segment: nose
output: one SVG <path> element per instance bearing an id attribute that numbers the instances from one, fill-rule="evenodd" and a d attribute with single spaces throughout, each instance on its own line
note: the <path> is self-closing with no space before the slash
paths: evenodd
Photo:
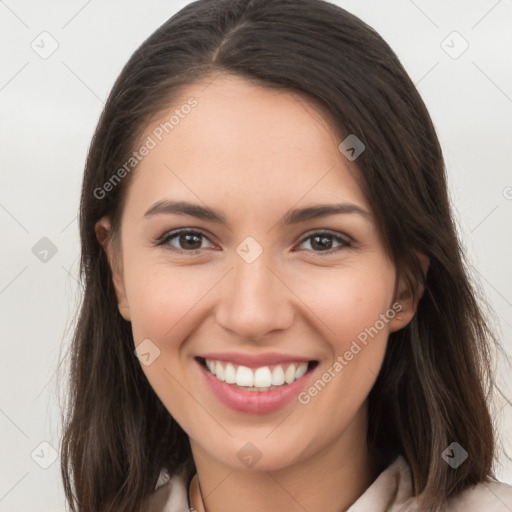
<path id="1" fill-rule="evenodd" d="M 242 338 L 260 341 L 274 331 L 285 330 L 291 326 L 294 320 L 294 296 L 289 286 L 285 283 L 264 251 L 255 261 L 249 263 L 237 255 L 234 256 L 234 266 L 222 285 L 220 299 L 216 309 L 216 319 L 219 325 Z"/>

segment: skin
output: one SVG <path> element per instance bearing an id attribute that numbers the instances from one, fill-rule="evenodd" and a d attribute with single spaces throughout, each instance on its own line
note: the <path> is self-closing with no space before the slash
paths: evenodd
<path id="1" fill-rule="evenodd" d="M 396 271 L 383 246 L 369 203 L 352 177 L 357 173 L 357 160 L 349 163 L 338 150 L 340 141 L 320 107 L 297 93 L 262 88 L 232 76 L 219 76 L 208 86 L 201 82 L 187 87 L 177 102 L 147 129 L 143 139 L 177 107 L 193 96 L 199 103 L 139 164 L 131 180 L 122 217 L 118 243 L 112 243 L 109 218 L 100 219 L 96 227 L 98 238 L 108 252 L 121 315 L 132 324 L 135 346 L 149 338 L 161 352 L 149 366 L 141 366 L 158 396 L 189 436 L 205 508 L 209 512 L 262 511 L 343 511 L 362 494 L 378 474 L 377 461 L 366 445 L 367 397 L 381 368 L 389 333 L 404 327 L 414 315 L 415 305 L 398 282 L 399 297 L 395 296 Z M 254 354 L 279 351 L 319 361 L 308 381 L 310 386 L 347 350 L 357 335 L 375 323 L 398 299 L 403 309 L 305 406 L 295 399 L 275 412 L 255 416 L 234 411 L 219 402 L 204 383 L 194 357 L 201 353 L 230 351 Z M 159 199 L 183 200 L 220 210 L 227 219 L 227 226 L 185 215 L 160 214 L 145 219 L 144 214 Z M 289 209 L 343 202 L 354 204 L 369 214 L 336 214 L 283 227 L 279 222 Z M 197 241 L 200 254 L 190 254 L 177 237 L 166 243 L 177 251 L 154 244 L 159 237 L 178 228 L 195 228 L 206 235 Z M 236 253 L 236 248 L 249 235 L 264 249 L 261 255 L 250 265 Z M 350 246 L 340 244 L 334 237 L 327 239 L 333 245 L 321 251 L 308 236 L 324 229 L 351 239 Z M 249 441 L 258 448 L 262 458 L 251 468 L 245 467 L 236 454 Z M 195 496 L 192 506 L 201 507 Z"/>

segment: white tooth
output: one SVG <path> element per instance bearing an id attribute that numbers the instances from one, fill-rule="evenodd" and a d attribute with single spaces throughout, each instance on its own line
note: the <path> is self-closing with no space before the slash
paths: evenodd
<path id="1" fill-rule="evenodd" d="M 236 372 L 234 366 L 230 363 L 228 363 L 225 369 L 225 375 L 224 373 L 225 381 L 226 383 L 232 384 L 236 383 Z"/>
<path id="2" fill-rule="evenodd" d="M 272 372 L 271 384 L 274 386 L 279 386 L 285 383 L 285 376 L 283 368 L 280 366 L 276 366 Z"/>
<path id="3" fill-rule="evenodd" d="M 236 384 L 239 386 L 253 387 L 254 383 L 254 376 L 253 372 L 250 368 L 243 366 L 239 366 L 236 373 Z"/>
<path id="4" fill-rule="evenodd" d="M 303 363 L 298 366 L 295 373 L 295 380 L 299 379 L 300 378 L 306 373 L 308 365 L 308 363 Z"/>
<path id="5" fill-rule="evenodd" d="M 224 381 L 224 375 L 225 373 L 221 363 L 217 361 L 215 365 L 215 374 L 219 380 Z"/>
<path id="6" fill-rule="evenodd" d="M 292 383 L 295 379 L 295 364 L 291 364 L 287 369 L 285 372 L 285 382 L 288 384 Z"/>
<path id="7" fill-rule="evenodd" d="M 206 360 L 207 367 L 208 367 L 211 373 L 215 375 L 215 362 L 210 360 Z"/>
<path id="8" fill-rule="evenodd" d="M 270 387 L 272 380 L 272 376 L 269 367 L 262 367 L 255 370 L 254 376 L 254 386 L 260 388 L 265 388 Z"/>

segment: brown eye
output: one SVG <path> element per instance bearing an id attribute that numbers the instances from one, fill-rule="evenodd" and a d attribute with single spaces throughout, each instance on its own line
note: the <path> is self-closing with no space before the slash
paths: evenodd
<path id="1" fill-rule="evenodd" d="M 191 230 L 181 230 L 168 233 L 159 240 L 157 244 L 159 246 L 164 246 L 170 250 L 194 253 L 199 252 L 206 247 L 202 246 L 204 240 L 208 240 L 206 236 L 200 232 Z"/>
<path id="2" fill-rule="evenodd" d="M 177 237 L 179 248 L 192 250 L 201 248 L 201 243 L 202 235 L 194 234 L 181 234 Z"/>
<path id="3" fill-rule="evenodd" d="M 351 240 L 338 234 L 334 234 L 329 232 L 316 232 L 303 239 L 301 246 L 309 242 L 309 247 L 304 247 L 308 250 L 319 253 L 322 252 L 326 252 L 330 253 L 335 252 L 351 245 Z"/>

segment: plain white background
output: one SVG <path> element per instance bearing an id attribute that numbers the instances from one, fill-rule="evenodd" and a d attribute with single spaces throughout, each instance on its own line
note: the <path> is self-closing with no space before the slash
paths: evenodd
<path id="1" fill-rule="evenodd" d="M 0 512 L 65 511 L 57 452 L 60 432 L 56 380 L 60 348 L 66 345 L 79 297 L 78 274 L 79 239 L 76 219 L 82 174 L 87 148 L 104 102 L 113 83 L 127 59 L 145 38 L 188 1 L 126 1 L 72 0 L 67 2 L 0 0 L 0 35 L 2 54 L 0 71 L 1 147 L 0 221 L 2 228 L 0 294 L 2 348 L 0 362 L 0 427 L 1 435 Z M 503 346 L 511 354 L 512 262 L 512 176 L 511 171 L 512 97 L 511 46 L 512 1 L 508 0 L 454 1 L 398 0 L 386 1 L 336 1 L 374 27 L 396 51 L 422 95 L 437 129 L 445 153 L 451 193 L 459 229 L 475 275 L 493 309 Z M 509 451 L 512 447 L 512 404 L 502 400 L 497 404 L 499 427 Z M 512 483 L 512 464 L 502 457 L 495 470 L 502 480 Z M 512 383 L 502 366 L 500 377 L 511 397 Z M 43 256 L 40 248 L 50 251 Z"/>

